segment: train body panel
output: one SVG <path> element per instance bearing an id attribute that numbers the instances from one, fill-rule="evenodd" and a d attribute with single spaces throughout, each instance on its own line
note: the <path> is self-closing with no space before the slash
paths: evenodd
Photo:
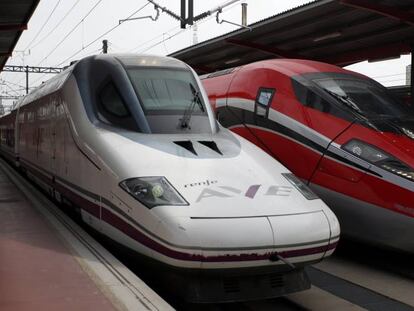
<path id="1" fill-rule="evenodd" d="M 388 247 L 414 253 L 413 243 L 406 239 L 400 240 L 401 232 L 411 233 L 410 225 L 414 216 L 414 139 L 414 118 L 409 110 L 395 101 L 382 86 L 364 76 L 330 65 L 306 60 L 268 60 L 203 76 L 202 81 L 211 99 L 219 122 L 252 142 L 277 159 L 295 174 L 308 183 L 314 191 L 318 193 L 339 216 L 344 225 L 343 232 L 355 238 Z M 397 223 L 391 225 L 387 222 L 391 220 L 403 223 L 400 230 Z M 381 217 L 373 216 L 376 207 Z M 375 228 L 387 228 L 381 234 Z M 372 222 L 370 226 L 362 225 Z"/>
<path id="2" fill-rule="evenodd" d="M 16 111 L 12 111 L 11 113 L 2 117 L 2 121 L 0 125 L 0 134 L 1 132 L 0 141 L 0 145 L 3 152 L 6 157 L 10 160 L 14 162 L 16 159 L 16 142 L 17 138 L 16 136 L 17 132 L 16 127 L 16 118 L 17 114 Z"/>
<path id="3" fill-rule="evenodd" d="M 260 270 L 260 277 L 276 272 L 286 279 L 286 284 L 274 289 L 268 284 L 255 294 L 270 297 L 307 288 L 309 284 L 302 267 L 332 254 L 338 242 L 340 229 L 336 217 L 324 203 L 282 165 L 254 145 L 217 124 L 205 93 L 198 78 L 188 66 L 174 59 L 150 56 L 102 55 L 83 59 L 27 96 L 12 114 L 0 119 L 1 134 L 14 133 L 11 118 L 16 120 L 19 133 L 14 149 L 14 157 L 30 177 L 58 200 L 79 210 L 85 222 L 109 238 L 139 254 L 171 269 L 198 271 L 209 278 L 209 273 L 217 271 L 243 277 Z M 250 294 L 238 297 L 234 294 L 226 296 L 221 297 L 222 301 L 259 298 Z M 200 291 L 194 289 L 195 300 L 209 299 L 200 295 Z M 0 149 L 4 155 L 11 146 L 1 143 Z"/>

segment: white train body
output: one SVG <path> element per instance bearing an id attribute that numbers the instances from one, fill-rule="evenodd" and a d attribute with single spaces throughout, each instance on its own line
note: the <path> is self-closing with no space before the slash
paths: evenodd
<path id="1" fill-rule="evenodd" d="M 175 59 L 151 56 L 101 55 L 81 60 L 25 97 L 12 114 L 0 119 L 2 153 L 26 171 L 29 176 L 57 198 L 80 208 L 83 221 L 111 239 L 160 264 L 175 271 L 197 271 L 195 295 L 189 294 L 189 299 L 196 301 L 220 300 L 224 301 L 276 296 L 310 287 L 302 270 L 305 265 L 319 261 L 333 252 L 339 239 L 339 225 L 335 216 L 321 200 L 313 198 L 308 189 L 291 175 L 287 169 L 254 145 L 216 123 L 207 98 L 197 77 L 187 65 Z M 202 276 L 214 275 L 229 276 L 241 280 L 238 290 L 220 292 L 217 288 L 205 295 L 201 293 L 205 288 Z M 244 276 L 253 276 L 257 281 L 276 274 L 281 278 L 282 283 L 248 291 L 242 284 L 251 285 Z M 176 103 L 170 98 L 186 96 L 186 86 L 194 92 L 188 107 L 169 111 L 164 109 L 167 102 Z"/>

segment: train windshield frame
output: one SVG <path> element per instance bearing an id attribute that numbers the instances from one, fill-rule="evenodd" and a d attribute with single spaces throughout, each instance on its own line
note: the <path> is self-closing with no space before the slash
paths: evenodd
<path id="1" fill-rule="evenodd" d="M 127 73 L 139 99 L 146 115 L 157 114 L 175 114 L 184 112 L 191 104 L 194 98 L 194 95 L 191 89 L 191 84 L 199 93 L 198 85 L 192 73 L 188 70 L 176 68 L 144 67 L 128 67 Z M 192 114 L 206 114 L 206 110 L 202 111 L 197 104 Z M 205 104 L 202 98 L 199 99 L 205 108 Z"/>
<path id="2" fill-rule="evenodd" d="M 409 119 L 414 118 L 414 112 L 406 105 L 393 96 L 385 87 L 373 80 L 367 78 L 359 77 L 357 75 L 341 73 L 313 73 L 302 75 L 293 79 L 307 88 L 308 92 L 315 92 L 324 99 L 334 104 L 339 108 L 352 114 L 369 120 L 384 119 Z M 306 97 L 303 90 L 296 92 L 298 97 Z M 295 90 L 299 89 L 297 83 L 294 83 Z"/>
<path id="3" fill-rule="evenodd" d="M 139 66 L 128 66 L 126 70 L 131 83 L 138 98 L 152 133 L 181 133 L 185 130 L 191 133 L 201 134 L 206 133 L 212 133 L 211 125 L 207 108 L 198 84 L 191 70 L 182 68 Z"/>

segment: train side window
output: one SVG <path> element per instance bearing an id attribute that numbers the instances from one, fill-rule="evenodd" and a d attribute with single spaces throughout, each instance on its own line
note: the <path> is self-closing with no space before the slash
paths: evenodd
<path id="1" fill-rule="evenodd" d="M 275 93 L 275 89 L 271 88 L 259 88 L 256 98 L 255 110 L 255 114 L 262 117 L 267 117 L 269 108 L 273 99 Z"/>
<path id="2" fill-rule="evenodd" d="M 320 111 L 322 112 L 329 113 L 331 109 L 330 104 L 330 103 L 325 100 L 321 97 L 312 91 L 308 90 L 306 101 L 307 102 L 307 106 Z"/>
<path id="3" fill-rule="evenodd" d="M 102 107 L 106 110 L 107 114 L 108 113 L 121 118 L 129 116 L 129 112 L 115 86 L 112 82 L 110 82 L 104 86 L 99 95 Z"/>
<path id="4" fill-rule="evenodd" d="M 98 118 L 105 123 L 118 127 L 130 130 L 137 131 L 137 126 L 132 116 L 121 95 L 116 87 L 112 81 L 110 81 L 101 88 L 98 93 Z"/>
<path id="5" fill-rule="evenodd" d="M 292 85 L 295 95 L 297 99 L 301 104 L 306 106 L 307 104 L 307 95 L 308 89 L 303 85 L 294 79 L 292 79 Z"/>
<path id="6" fill-rule="evenodd" d="M 299 102 L 305 106 L 309 107 L 322 112 L 330 114 L 337 117 L 348 121 L 352 121 L 354 119 L 350 113 L 334 104 L 326 100 L 322 97 L 313 91 L 310 87 L 306 87 L 296 80 L 292 79 L 294 92 Z"/>

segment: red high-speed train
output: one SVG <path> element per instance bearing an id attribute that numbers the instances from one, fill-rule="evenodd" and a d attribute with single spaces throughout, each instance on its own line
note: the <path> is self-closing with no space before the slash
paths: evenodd
<path id="1" fill-rule="evenodd" d="M 311 187 L 337 214 L 345 235 L 367 242 L 414 253 L 414 111 L 407 106 L 398 102 L 382 85 L 363 75 L 331 65 L 314 61 L 277 59 L 263 61 L 206 75 L 201 77 L 219 122 L 258 145 L 285 165 L 298 176 L 309 183 Z"/>

